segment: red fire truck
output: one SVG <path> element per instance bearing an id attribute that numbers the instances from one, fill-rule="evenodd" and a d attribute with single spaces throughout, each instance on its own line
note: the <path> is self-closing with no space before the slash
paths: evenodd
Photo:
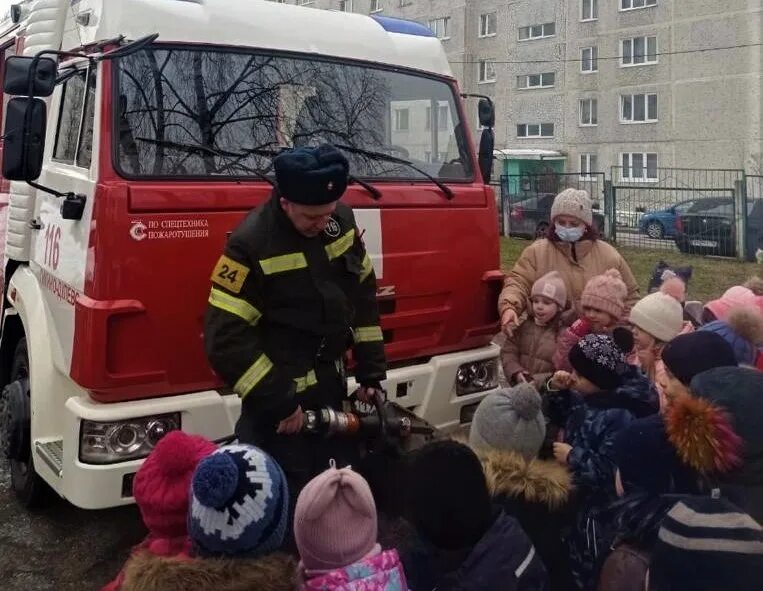
<path id="1" fill-rule="evenodd" d="M 130 503 L 132 479 L 142 460 L 166 431 L 179 428 L 221 442 L 232 435 L 241 402 L 211 371 L 204 354 L 202 332 L 211 272 L 229 234 L 249 210 L 265 201 L 271 193 L 273 156 L 282 148 L 328 141 L 344 147 L 355 179 L 343 199 L 354 208 L 378 277 L 378 296 L 389 363 L 387 386 L 390 398 L 442 429 L 465 423 L 481 398 L 497 387 L 496 299 L 501 283 L 495 198 L 487 183 L 492 155 L 492 104 L 481 100 L 479 123 L 485 127 L 478 158 L 463 101 L 440 42 L 422 25 L 401 20 L 319 10 L 257 0 L 31 0 L 14 6 L 0 33 L 4 125 L 3 168 L 8 215 L 0 356 L 2 447 L 11 464 L 13 489 L 25 504 L 40 503 L 48 487 L 80 508 L 100 508 Z"/>

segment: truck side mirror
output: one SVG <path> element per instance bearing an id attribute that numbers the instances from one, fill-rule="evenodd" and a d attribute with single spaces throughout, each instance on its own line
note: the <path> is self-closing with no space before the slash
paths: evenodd
<path id="1" fill-rule="evenodd" d="M 56 84 L 57 64 L 54 59 L 43 57 L 37 58 L 37 63 L 34 69 L 33 64 L 36 58 L 21 56 L 11 56 L 6 61 L 6 66 L 4 86 L 4 90 L 6 94 L 29 96 L 31 83 L 31 96 L 48 97 L 52 95 Z"/>
<path id="2" fill-rule="evenodd" d="M 489 184 L 491 179 L 492 173 L 494 153 L 494 134 L 493 129 L 489 127 L 485 127 L 482 132 L 479 149 L 478 160 L 481 173 L 485 184 Z"/>
<path id="3" fill-rule="evenodd" d="M 12 99 L 8 102 L 7 109 L 2 168 L 3 176 L 7 179 L 13 181 L 35 181 L 41 174 L 45 144 L 46 124 L 46 104 L 42 99 L 36 98 L 17 97 Z"/>
<path id="4" fill-rule="evenodd" d="M 495 110 L 493 102 L 486 98 L 482 98 L 478 104 L 478 117 L 480 125 L 483 127 L 493 128 L 495 124 Z"/>
<path id="5" fill-rule="evenodd" d="M 478 156 L 478 160 L 484 184 L 489 184 L 492 176 L 493 161 L 494 155 L 494 135 L 493 128 L 495 124 L 495 110 L 493 102 L 488 98 L 481 98 L 478 104 L 478 116 L 479 122 L 483 129 L 480 141 Z"/>

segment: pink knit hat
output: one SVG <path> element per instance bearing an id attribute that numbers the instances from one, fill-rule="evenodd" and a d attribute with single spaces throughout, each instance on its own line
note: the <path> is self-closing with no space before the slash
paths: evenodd
<path id="1" fill-rule="evenodd" d="M 373 552 L 377 545 L 377 516 L 375 503 L 369 486 L 364 478 L 349 468 L 336 469 L 333 460 L 330 468 L 310 481 L 301 492 L 297 501 L 294 517 L 294 536 L 305 571 L 328 571 L 343 568 L 359 561 Z"/>
<path id="2" fill-rule="evenodd" d="M 586 284 L 581 297 L 581 306 L 593 308 L 608 313 L 619 320 L 624 314 L 628 291 L 619 271 L 615 268 L 607 270 L 604 274 L 593 277 Z"/>
<path id="3" fill-rule="evenodd" d="M 561 310 L 566 309 L 567 296 L 567 292 L 565 284 L 561 274 L 557 271 L 552 271 L 539 278 L 533 285 L 531 291 L 531 297 L 536 296 L 544 296 L 556 302 Z"/>
<path id="4" fill-rule="evenodd" d="M 681 304 L 685 303 L 686 299 L 686 284 L 680 277 L 672 277 L 665 280 L 661 286 L 659 291 L 664 294 L 668 295 L 672 297 Z"/>
<path id="5" fill-rule="evenodd" d="M 737 285 L 730 288 L 718 299 L 709 302 L 704 306 L 713 313 L 717 320 L 725 321 L 727 318 L 732 308 L 745 306 L 757 308 L 763 312 L 763 296 L 756 296 L 753 291 L 745 287 Z"/>

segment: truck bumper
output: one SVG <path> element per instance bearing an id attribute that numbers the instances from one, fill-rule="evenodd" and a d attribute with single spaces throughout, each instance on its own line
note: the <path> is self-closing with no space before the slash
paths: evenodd
<path id="1" fill-rule="evenodd" d="M 102 422 L 120 421 L 155 415 L 180 413 L 182 429 L 187 432 L 201 435 L 213 441 L 222 441 L 233 436 L 235 424 L 240 412 L 240 401 L 236 395 L 223 395 L 213 390 L 175 396 L 109 404 L 98 403 L 83 395 L 66 400 L 63 439 L 35 441 L 35 464 L 40 466 L 39 472 L 59 494 L 76 506 L 87 509 L 100 509 L 133 503 L 132 481 L 143 459 L 101 465 L 83 463 L 79 457 L 81 424 L 83 420 Z M 497 363 L 499 348 L 492 344 L 482 348 L 432 357 L 428 362 L 390 370 L 384 383 L 389 399 L 409 409 L 440 429 L 448 431 L 456 429 L 471 416 L 468 411 L 474 408 L 484 396 L 497 389 L 492 387 L 486 390 L 462 396 L 457 396 L 456 377 L 461 365 L 492 360 Z M 353 391 L 357 386 L 352 378 L 348 384 L 348 391 Z"/>

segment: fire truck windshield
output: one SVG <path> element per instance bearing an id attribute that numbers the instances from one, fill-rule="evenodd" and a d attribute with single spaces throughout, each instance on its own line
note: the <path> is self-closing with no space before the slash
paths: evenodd
<path id="1" fill-rule="evenodd" d="M 126 177 L 181 178 L 259 177 L 273 170 L 269 148 L 310 145 L 329 142 L 360 149 L 347 153 L 355 177 L 373 179 L 409 179 L 427 181 L 427 176 L 447 181 L 469 181 L 473 176 L 470 148 L 457 106 L 453 86 L 439 78 L 345 61 L 311 59 L 304 57 L 256 53 L 219 48 L 155 46 L 118 60 L 115 64 L 116 87 L 115 116 L 118 170 Z M 393 158 L 371 157 L 363 151 L 387 154 Z M 395 159 L 411 161 L 419 171 Z"/>

